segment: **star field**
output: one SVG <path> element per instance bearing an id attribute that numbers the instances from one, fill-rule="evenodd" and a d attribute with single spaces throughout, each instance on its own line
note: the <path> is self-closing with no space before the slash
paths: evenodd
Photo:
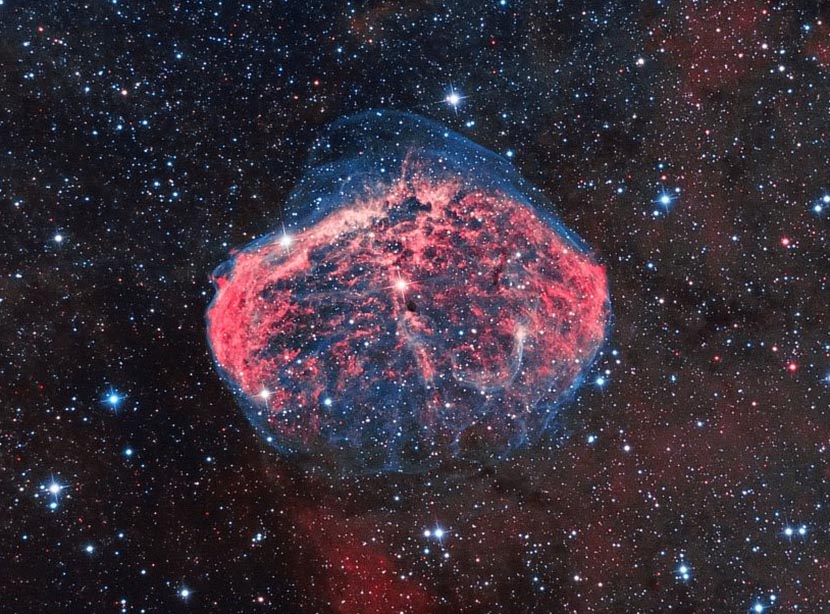
<path id="1" fill-rule="evenodd" d="M 343 2 L 21 2 L 0 0 L 0 400 L 0 612 L 278 612 L 334 614 L 412 613 L 819 612 L 830 610 L 830 300 L 830 170 L 830 14 L 821 3 L 730 0 L 723 2 Z M 293 248 L 282 207 L 320 130 L 335 119 L 375 108 L 393 109 L 434 119 L 507 159 L 552 202 L 557 214 L 589 244 L 607 270 L 614 318 L 599 358 L 547 437 L 498 464 L 459 463 L 418 474 L 363 475 L 334 480 L 283 458 L 258 437 L 213 368 L 203 314 L 213 295 L 209 274 L 230 252 L 271 231 L 282 231 L 281 247 Z"/>

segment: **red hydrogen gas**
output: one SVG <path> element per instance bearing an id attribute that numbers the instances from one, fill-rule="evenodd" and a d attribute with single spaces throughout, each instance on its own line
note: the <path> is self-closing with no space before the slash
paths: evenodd
<path id="1" fill-rule="evenodd" d="M 418 470 L 453 457 L 499 458 L 517 446 L 540 435 L 595 356 L 604 339 L 610 309 L 605 270 L 557 219 L 534 204 L 515 172 L 501 158 L 426 120 L 386 112 L 354 119 L 333 129 L 319 146 L 332 156 L 332 144 L 358 148 L 343 159 L 319 164 L 294 196 L 309 213 L 296 230 L 276 231 L 239 252 L 214 275 L 218 291 L 207 313 L 209 340 L 217 365 L 236 391 L 250 419 L 280 451 L 327 464 L 373 470 Z"/>

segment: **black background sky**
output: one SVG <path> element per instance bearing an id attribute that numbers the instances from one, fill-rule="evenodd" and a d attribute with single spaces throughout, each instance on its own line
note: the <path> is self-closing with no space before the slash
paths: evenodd
<path id="1" fill-rule="evenodd" d="M 819 612 L 830 609 L 830 584 L 828 251 L 830 100 L 830 18 L 820 2 L 415 2 L 3 2 L 0 11 L 0 606 L 2 612 L 533 612 Z M 615 319 L 607 347 L 568 412 L 569 431 L 492 470 L 324 483 L 283 461 L 261 443 L 214 371 L 205 339 L 203 313 L 213 293 L 208 274 L 230 251 L 278 226 L 280 209 L 320 128 L 339 117 L 379 106 L 432 117 L 510 159 L 608 265 Z M 441 541 L 422 534 L 439 526 L 448 531 Z"/>

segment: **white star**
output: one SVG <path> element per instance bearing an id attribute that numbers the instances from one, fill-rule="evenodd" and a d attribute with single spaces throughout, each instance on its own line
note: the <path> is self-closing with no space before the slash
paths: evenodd
<path id="1" fill-rule="evenodd" d="M 458 107 L 464 99 L 465 97 L 451 86 L 449 91 L 443 100 L 457 112 Z"/>

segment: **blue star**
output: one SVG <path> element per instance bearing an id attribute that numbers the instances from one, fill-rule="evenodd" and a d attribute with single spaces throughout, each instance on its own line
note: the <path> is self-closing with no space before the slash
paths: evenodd
<path id="1" fill-rule="evenodd" d="M 436 525 L 436 526 L 433 530 L 428 529 L 424 530 L 423 535 L 427 538 L 433 538 L 440 541 L 447 535 L 447 531 L 440 526 Z"/>
<path id="2" fill-rule="evenodd" d="M 117 391 L 112 388 L 111 387 L 104 397 L 103 402 L 111 408 L 112 410 L 117 411 L 121 403 L 126 397 Z"/>
<path id="3" fill-rule="evenodd" d="M 830 194 L 826 194 L 821 197 L 821 199 L 814 204 L 812 208 L 813 212 L 817 215 L 820 215 L 824 212 L 825 208 L 830 207 Z"/>
<path id="4" fill-rule="evenodd" d="M 669 193 L 663 190 L 659 195 L 655 201 L 660 205 L 667 211 L 674 200 L 674 197 Z"/>
<path id="5" fill-rule="evenodd" d="M 691 579 L 691 568 L 686 562 L 681 559 L 680 563 L 676 570 L 676 573 L 679 579 L 685 582 Z"/>

